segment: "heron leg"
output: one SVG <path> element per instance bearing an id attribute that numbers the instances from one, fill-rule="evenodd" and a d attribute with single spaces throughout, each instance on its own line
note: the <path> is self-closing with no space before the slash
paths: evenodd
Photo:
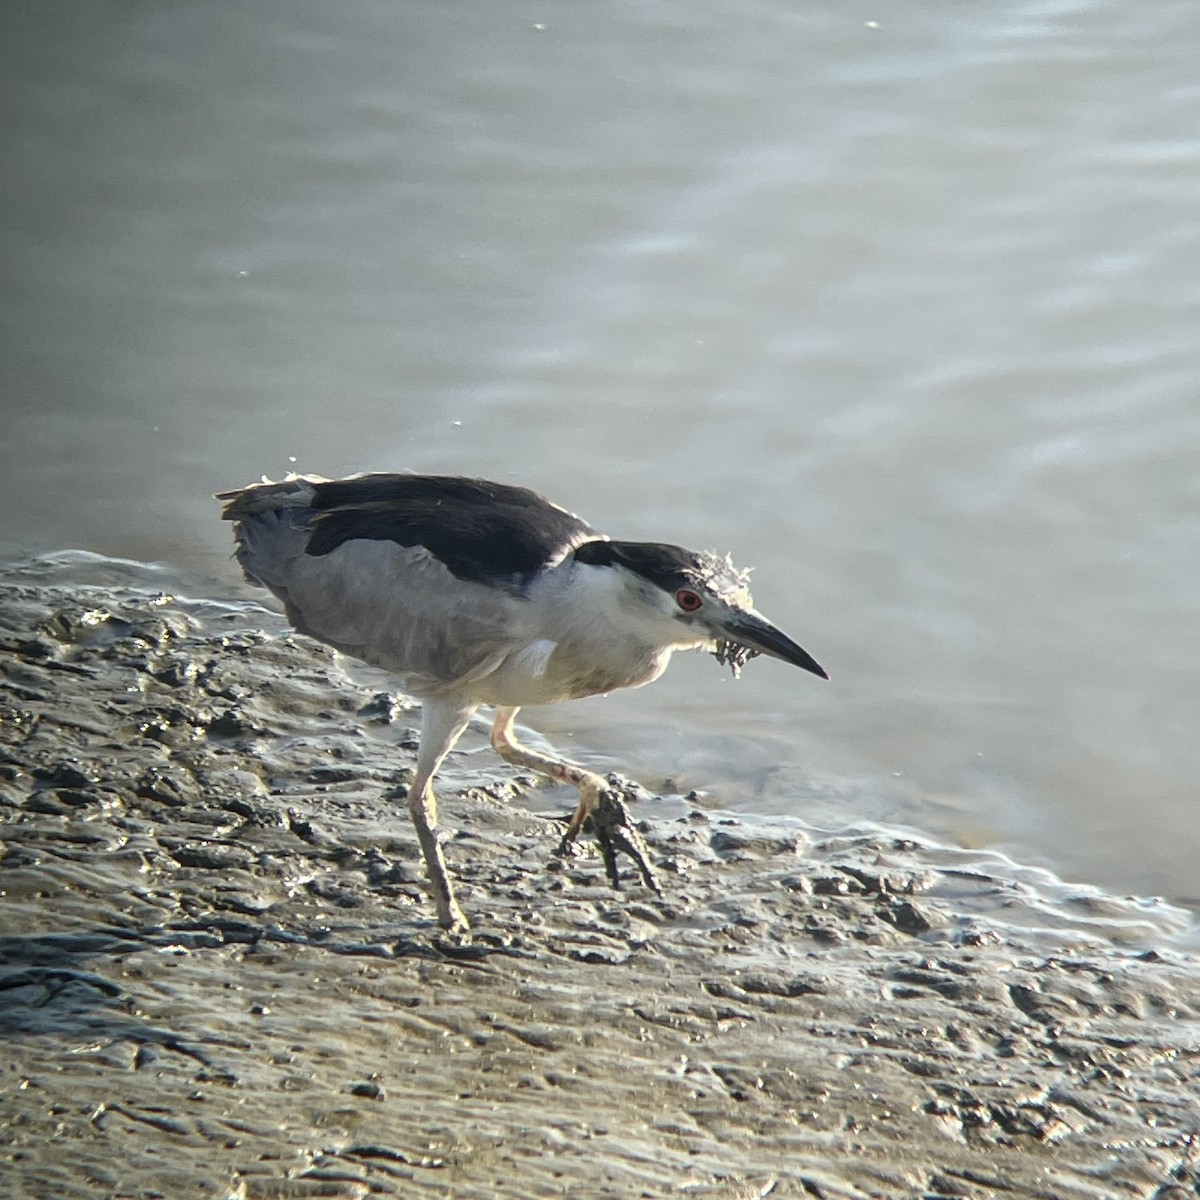
<path id="1" fill-rule="evenodd" d="M 581 798 L 568 827 L 567 840 L 573 840 L 608 786 L 602 777 L 566 760 L 533 750 L 517 740 L 514 733 L 514 724 L 519 708 L 497 707 L 490 735 L 491 746 L 503 760 L 516 767 L 534 770 L 578 790 Z"/>
<path id="2" fill-rule="evenodd" d="M 633 861 L 647 886 L 659 893 L 660 889 L 649 860 L 649 850 L 626 809 L 619 789 L 612 787 L 605 778 L 568 761 L 532 750 L 518 741 L 513 733 L 518 708 L 497 707 L 490 735 L 491 745 L 498 755 L 511 765 L 536 771 L 578 789 L 580 800 L 560 844 L 560 853 L 570 846 L 586 823 L 594 830 L 601 849 L 608 877 L 614 889 L 620 886 L 616 859 L 617 851 L 625 852 Z"/>
<path id="3" fill-rule="evenodd" d="M 420 745 L 415 772 L 408 794 L 408 807 L 420 844 L 440 925 L 446 929 L 468 928 L 468 922 L 456 900 L 437 832 L 437 808 L 432 782 L 435 773 L 465 728 L 475 707 L 427 701 L 423 706 Z"/>

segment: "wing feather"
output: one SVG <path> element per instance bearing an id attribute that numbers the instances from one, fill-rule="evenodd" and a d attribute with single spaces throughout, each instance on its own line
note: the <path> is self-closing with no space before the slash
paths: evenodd
<path id="1" fill-rule="evenodd" d="M 222 494 L 225 518 L 235 522 L 238 559 L 249 578 L 269 588 L 281 600 L 294 627 L 351 655 L 394 672 L 416 695 L 443 695 L 492 673 L 515 651 L 529 646 L 521 668 L 535 678 L 544 673 L 553 644 L 529 645 L 536 640 L 524 595 L 531 579 L 595 534 L 584 521 L 528 489 L 458 477 L 372 474 L 337 480 L 295 475 L 280 483 L 265 482 Z"/>
<path id="2" fill-rule="evenodd" d="M 575 546 L 595 535 L 588 523 L 529 489 L 475 479 L 378 473 L 313 484 L 311 533 L 307 553 L 320 557 L 355 539 L 392 541 L 401 546 L 423 546 L 439 559 L 457 579 L 521 589 L 533 575 L 558 561 Z"/>
<path id="3" fill-rule="evenodd" d="M 389 541 L 360 540 L 349 541 L 324 556 L 300 555 L 288 579 L 285 606 L 296 627 L 344 652 L 395 673 L 408 689 L 418 694 L 438 694 L 491 673 L 522 642 L 519 599 L 454 577 L 443 564 L 421 547 L 405 548 Z"/>

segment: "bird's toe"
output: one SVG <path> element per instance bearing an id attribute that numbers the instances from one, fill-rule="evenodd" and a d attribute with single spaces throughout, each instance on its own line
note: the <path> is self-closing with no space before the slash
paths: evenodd
<path id="1" fill-rule="evenodd" d="M 622 799 L 629 803 L 636 803 L 651 800 L 655 795 L 637 781 L 612 771 L 604 777 L 609 789 L 617 790 Z"/>
<path id="2" fill-rule="evenodd" d="M 603 790 L 588 816 L 587 822 L 597 839 L 610 883 L 615 890 L 621 888 L 617 855 L 622 852 L 633 861 L 645 885 L 660 895 L 661 891 L 652 865 L 648 846 L 629 813 L 621 790 L 611 787 Z"/>

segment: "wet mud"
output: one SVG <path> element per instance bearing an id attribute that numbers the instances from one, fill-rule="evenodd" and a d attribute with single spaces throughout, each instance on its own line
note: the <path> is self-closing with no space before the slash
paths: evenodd
<path id="1" fill-rule="evenodd" d="M 417 706 L 363 682 L 263 608 L 155 594 L 153 573 L 61 558 L 5 567 L 0 580 L 0 1115 L 0 1195 L 18 1197 L 635 1197 L 1192 1197 L 1200 1195 L 1200 979 L 1190 914 L 1161 903 L 1109 896 L 986 856 L 862 827 L 829 833 L 729 814 L 696 797 L 644 795 L 633 805 L 664 889 L 658 898 L 633 876 L 614 894 L 594 848 L 565 861 L 552 856 L 573 798 L 501 767 L 477 731 L 450 760 L 439 795 L 448 857 L 473 928 L 469 939 L 438 934 L 402 797 L 416 742 Z"/>

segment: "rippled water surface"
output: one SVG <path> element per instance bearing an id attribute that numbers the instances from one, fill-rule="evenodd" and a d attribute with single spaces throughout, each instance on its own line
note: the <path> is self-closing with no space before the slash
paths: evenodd
<path id="1" fill-rule="evenodd" d="M 270 472 L 412 468 L 473 473 L 535 485 L 611 534 L 715 546 L 756 567 L 756 601 L 831 670 L 831 685 L 758 661 L 736 685 L 706 659 L 688 657 L 654 688 L 530 716 L 557 744 L 645 779 L 707 789 L 721 804 L 832 826 L 862 818 L 905 824 L 1114 888 L 1196 900 L 1195 782 L 1200 762 L 1197 326 L 1200 306 L 1199 30 L 1188 2 L 984 5 L 719 3 L 613 5 L 214 3 L 153 7 L 53 1 L 10 5 L 0 57 L 6 194 L 0 213 L 5 545 L 11 552 L 72 547 L 165 563 L 227 595 L 239 587 L 209 493 Z"/>

